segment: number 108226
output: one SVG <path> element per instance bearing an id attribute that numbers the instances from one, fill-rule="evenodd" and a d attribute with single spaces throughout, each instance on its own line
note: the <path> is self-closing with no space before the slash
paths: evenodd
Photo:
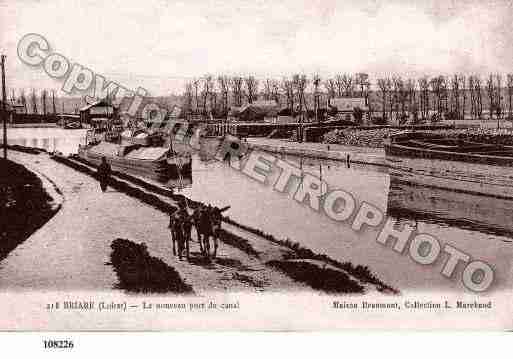
<path id="1" fill-rule="evenodd" d="M 71 349 L 75 346 L 72 340 L 43 340 L 45 349 Z"/>

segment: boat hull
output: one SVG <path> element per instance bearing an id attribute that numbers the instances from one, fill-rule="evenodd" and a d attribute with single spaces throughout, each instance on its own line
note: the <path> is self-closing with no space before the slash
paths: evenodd
<path id="1" fill-rule="evenodd" d="M 393 136 L 385 142 L 386 163 L 390 169 L 390 174 L 395 181 L 406 183 L 412 183 L 460 192 L 490 196 L 500 198 L 513 199 L 513 156 L 512 147 L 467 141 L 460 139 L 446 139 L 439 135 L 419 132 L 409 132 Z"/>
<path id="2" fill-rule="evenodd" d="M 396 156 L 386 153 L 386 164 L 388 165 L 390 174 L 395 181 L 407 183 L 414 183 L 426 186 L 451 190 L 466 193 L 477 194 L 501 198 L 513 199 L 513 168 L 500 166 L 438 159 L 422 158 L 416 158 Z"/>
<path id="3" fill-rule="evenodd" d="M 415 184 L 398 182 L 393 176 L 390 181 L 390 189 L 388 197 L 387 214 L 393 218 L 424 221 L 430 223 L 436 223 L 484 233 L 509 237 L 513 236 L 513 229 L 511 225 L 513 221 L 513 200 L 503 199 L 491 199 L 487 197 L 448 190 L 422 186 Z"/>
<path id="4" fill-rule="evenodd" d="M 389 142 L 384 145 L 387 157 L 401 157 L 418 159 L 437 160 L 441 160 L 453 162 L 463 162 L 473 164 L 479 164 L 505 167 L 509 167 L 510 171 L 513 171 L 513 157 L 488 155 L 484 154 L 464 153 L 451 151 L 437 150 L 426 148 L 419 148 L 398 143 Z"/>
<path id="5" fill-rule="evenodd" d="M 106 157 L 107 162 L 109 163 L 114 171 L 149 178 L 161 182 L 166 182 L 170 180 L 177 180 L 184 177 L 190 177 L 192 169 L 192 161 L 190 157 L 178 158 L 177 157 L 163 158 L 155 160 L 134 159 L 102 153 L 94 150 L 94 147 L 87 146 L 79 148 L 78 156 L 82 159 L 96 166 L 101 163 L 102 157 Z"/>

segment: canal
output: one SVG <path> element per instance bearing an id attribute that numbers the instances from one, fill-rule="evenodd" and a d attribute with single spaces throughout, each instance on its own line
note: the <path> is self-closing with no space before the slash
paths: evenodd
<path id="1" fill-rule="evenodd" d="M 7 132 L 8 136 L 8 144 L 28 147 L 32 147 L 44 149 L 50 152 L 58 151 L 66 155 L 76 153 L 79 144 L 85 144 L 85 139 L 87 130 L 83 129 L 70 130 L 57 127 L 44 127 L 36 128 L 16 127 L 14 128 L 8 128 Z M 0 134 L 2 134 L 3 130 L 0 130 Z"/>
<path id="2" fill-rule="evenodd" d="M 274 191 L 271 185 L 264 185 L 231 168 L 228 164 L 215 161 L 205 162 L 194 157 L 192 186 L 181 191 L 192 199 L 212 203 L 219 207 L 232 206 L 227 214 L 238 222 L 258 228 L 281 239 L 290 239 L 317 252 L 326 254 L 338 260 L 369 266 L 380 278 L 405 292 L 412 290 L 464 290 L 460 280 L 462 268 L 455 272 L 451 280 L 439 274 L 448 256 L 441 256 L 433 265 L 423 266 L 414 263 L 407 253 L 399 254 L 391 249 L 392 243 L 386 247 L 376 242 L 377 232 L 369 229 L 358 232 L 353 231 L 350 223 L 336 223 L 323 214 L 314 211 L 305 204 L 300 204 L 293 199 L 293 193 L 284 194 Z M 366 202 L 375 205 L 390 217 L 394 218 L 399 226 L 406 223 L 415 227 L 418 233 L 427 233 L 436 236 L 442 245 L 449 244 L 476 258 L 486 261 L 496 269 L 496 289 L 505 287 L 511 280 L 511 260 L 513 252 L 513 201 L 502 200 L 398 183 L 389 175 L 386 168 L 366 165 L 353 165 L 349 168 L 342 162 L 284 156 L 286 160 L 327 182 L 330 188 L 342 189 L 352 194 L 358 203 Z M 273 173 L 270 177 L 273 184 L 279 173 Z"/>
<path id="3" fill-rule="evenodd" d="M 410 291 L 467 291 L 461 282 L 462 266 L 458 266 L 452 278 L 447 278 L 439 274 L 448 256 L 443 254 L 433 265 L 422 266 L 414 262 L 406 252 L 401 254 L 391 249 L 391 244 L 384 246 L 376 241 L 377 232 L 371 228 L 356 232 L 351 229 L 351 223 L 337 223 L 293 199 L 293 193 L 280 193 L 273 190 L 272 185 L 263 185 L 232 168 L 229 164 L 212 160 L 204 161 L 196 154 L 193 158 L 192 182 L 178 190 L 191 199 L 209 203 L 220 207 L 231 206 L 227 215 L 240 223 L 260 229 L 280 239 L 289 239 L 320 253 L 324 253 L 335 259 L 368 266 L 380 279 L 406 293 Z M 330 189 L 339 188 L 351 193 L 358 203 L 367 202 L 379 208 L 389 217 L 394 218 L 399 226 L 406 223 L 415 227 L 419 233 L 428 233 L 438 238 L 443 246 L 449 244 L 477 259 L 485 261 L 494 267 L 496 277 L 494 290 L 501 290 L 512 284 L 511 273 L 511 260 L 513 252 L 513 201 L 490 198 L 398 183 L 388 173 L 386 168 L 367 165 L 347 165 L 341 162 L 286 156 L 283 159 L 295 164 L 304 171 L 321 178 L 328 183 Z M 39 129 L 29 134 L 27 129 L 10 129 L 17 130 L 16 144 L 48 148 L 70 154 L 83 141 L 84 130 Z M 272 183 L 279 173 L 270 175 Z"/>

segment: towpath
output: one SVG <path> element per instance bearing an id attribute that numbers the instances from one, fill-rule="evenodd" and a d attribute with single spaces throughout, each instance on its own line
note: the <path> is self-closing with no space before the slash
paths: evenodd
<path id="1" fill-rule="evenodd" d="M 110 263 L 111 243 L 115 238 L 125 238 L 137 243 L 146 243 L 150 255 L 159 258 L 178 271 L 187 284 L 191 285 L 196 293 L 215 290 L 245 291 L 284 290 L 309 290 L 306 287 L 237 248 L 221 243 L 217 261 L 211 265 L 191 264 L 173 256 L 169 232 L 167 228 L 168 220 L 167 215 L 137 200 L 110 188 L 105 194 L 101 193 L 97 180 L 54 161 L 46 154 L 34 155 L 10 151 L 9 155 L 11 159 L 48 178 L 61 190 L 64 201 L 61 209 L 49 222 L 13 251 L 0 265 L 0 286 L 4 289 L 20 289 L 107 290 L 114 289 L 118 280 Z M 197 242 L 193 242 L 191 251 L 198 253 Z"/>

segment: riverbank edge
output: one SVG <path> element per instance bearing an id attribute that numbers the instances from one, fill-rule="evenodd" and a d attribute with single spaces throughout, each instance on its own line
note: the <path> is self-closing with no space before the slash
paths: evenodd
<path id="1" fill-rule="evenodd" d="M 33 209 L 32 213 L 28 213 L 24 221 L 26 225 L 24 232 L 16 231 L 6 232 L 8 240 L 1 244 L 0 249 L 0 263 L 12 253 L 19 245 L 23 243 L 53 218 L 59 212 L 62 207 L 64 200 L 62 193 L 55 183 L 45 176 L 38 172 L 31 169 L 24 164 L 13 160 L 8 159 L 8 161 L 24 170 L 30 176 L 38 180 L 31 182 L 37 186 L 34 190 L 40 194 L 39 203 L 47 202 L 48 208 L 42 206 Z M 3 221 L 10 222 L 9 219 L 2 218 Z M 4 161 L 4 159 L 0 159 L 0 163 Z"/>
<path id="2" fill-rule="evenodd" d="M 41 123 L 13 123 L 7 124 L 7 128 L 54 128 L 61 127 L 56 124 L 57 123 L 48 122 L 45 122 Z"/>
<path id="3" fill-rule="evenodd" d="M 291 250 L 295 254 L 289 259 L 304 260 L 312 259 L 330 264 L 337 268 L 346 272 L 359 280 L 363 283 L 367 283 L 375 285 L 377 290 L 383 294 L 396 295 L 400 294 L 399 290 L 381 281 L 367 266 L 361 265 L 355 265 L 350 262 L 340 262 L 324 254 L 318 254 L 294 241 L 278 239 L 273 236 L 262 231 L 239 223 L 226 216 L 224 216 L 223 221 L 255 235 L 257 235 L 270 242 Z M 154 195 L 149 193 L 145 194 L 141 191 L 112 178 L 110 184 L 118 190 L 151 206 L 160 211 L 167 213 L 177 209 L 176 206 L 163 202 Z M 68 166 L 78 171 L 95 178 L 97 173 L 86 167 L 85 163 L 79 164 L 72 161 L 86 162 L 76 156 L 67 157 L 57 154 L 52 154 L 43 150 L 26 147 L 11 148 L 11 150 L 22 152 L 33 155 L 42 154 L 48 154 L 54 161 Z M 201 202 L 194 201 L 181 194 L 176 194 L 138 178 L 126 174 L 118 173 L 119 177 L 125 180 L 130 179 L 136 181 L 138 185 L 143 187 L 148 190 L 165 195 L 177 202 L 188 201 L 189 205 L 195 206 L 201 204 Z M 230 239 L 227 244 L 233 246 L 245 252 L 249 255 L 254 256 L 258 258 L 258 253 L 246 239 L 232 233 L 222 230 Z M 43 182 L 49 180 L 43 176 L 41 180 Z M 264 263 L 270 265 L 273 263 Z"/>
<path id="4" fill-rule="evenodd" d="M 391 167 L 385 163 L 385 159 L 378 160 L 367 157 L 363 152 L 356 155 L 341 151 L 308 149 L 297 147 L 283 146 L 262 144 L 248 143 L 249 148 L 255 150 L 278 154 L 312 158 L 330 160 L 340 161 L 348 164 L 352 163 L 377 166 L 386 167 Z"/>
<path id="5" fill-rule="evenodd" d="M 391 294 L 396 295 L 401 291 L 383 282 L 366 265 L 355 265 L 350 262 L 340 262 L 324 254 L 319 254 L 289 239 L 283 240 L 275 237 L 258 229 L 237 222 L 226 215 L 221 218 L 225 222 L 289 250 L 294 253 L 294 259 L 312 259 L 327 263 L 352 275 L 363 283 L 367 283 L 375 285 L 378 291 L 385 294 Z M 132 188 L 111 177 L 111 184 L 117 189 L 163 212 L 168 213 L 178 209 L 175 205 L 166 203 L 159 199 L 153 194 L 144 195 L 139 189 Z M 186 201 L 191 208 L 205 204 L 201 202 L 193 200 L 181 194 L 176 194 L 136 177 L 123 173 L 115 172 L 115 175 L 124 180 L 133 181 L 138 185 L 146 189 L 167 197 L 178 203 Z M 219 239 L 225 243 L 241 250 L 251 256 L 259 258 L 259 254 L 246 239 L 222 229 L 223 236 Z M 95 166 L 76 156 L 70 157 L 74 160 L 78 160 L 79 164 L 74 162 L 68 158 L 62 156 L 54 155 L 52 159 L 60 163 L 71 167 L 78 171 L 93 177 L 95 177 L 95 172 L 85 166 Z"/>

